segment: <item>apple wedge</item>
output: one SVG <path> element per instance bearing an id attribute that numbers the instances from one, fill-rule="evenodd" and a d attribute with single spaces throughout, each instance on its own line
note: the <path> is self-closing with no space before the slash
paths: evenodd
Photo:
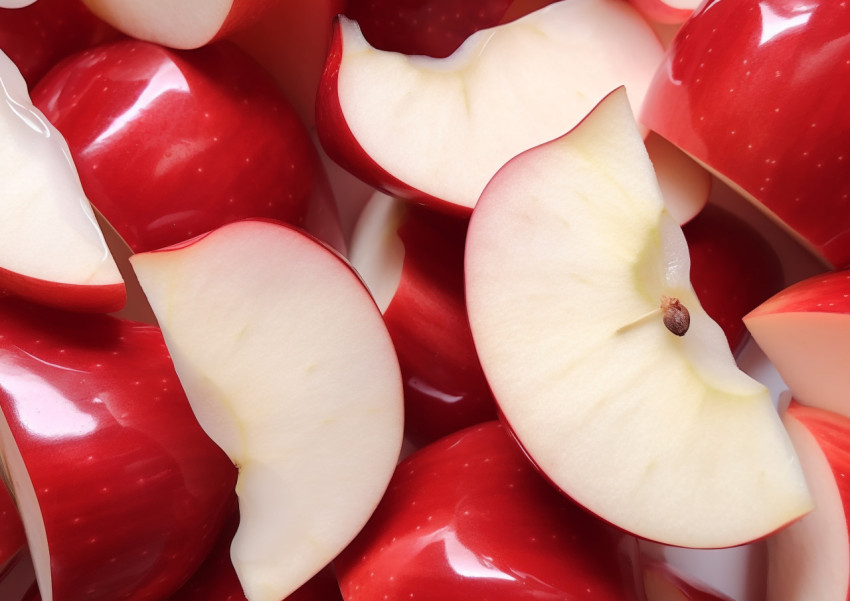
<path id="1" fill-rule="evenodd" d="M 848 509 L 850 505 L 850 491 L 847 485 L 846 475 L 850 469 L 850 447 L 847 442 L 850 438 L 850 419 L 826 410 L 806 407 L 792 401 L 782 418 L 800 458 L 816 504 L 815 510 L 805 517 L 767 540 L 768 559 L 767 598 L 773 601 L 828 600 L 846 600 L 850 594 L 850 544 L 848 534 Z"/>
<path id="2" fill-rule="evenodd" d="M 688 250 L 682 231 L 666 211 L 624 89 L 609 94 L 572 132 L 513 158 L 489 183 L 470 220 L 465 259 L 467 302 L 473 337 L 483 368 L 505 420 L 536 466 L 561 490 L 604 519 L 643 538 L 683 547 L 712 548 L 739 545 L 765 536 L 807 513 L 812 507 L 805 480 L 767 388 L 738 369 L 721 328 L 704 312 L 690 284 Z"/>
<path id="3" fill-rule="evenodd" d="M 0 289 L 37 302 L 73 310 L 108 312 L 122 308 L 126 297 L 124 283 L 96 222 L 64 138 L 31 102 L 24 77 L 8 57 L 0 51 L 0 178 L 4 182 L 0 202 L 4 217 L 0 222 Z"/>
<path id="4" fill-rule="evenodd" d="M 604 95 L 624 84 L 637 110 L 664 52 L 661 43 L 647 22 L 630 5 L 619 0 L 568 0 L 552 4 L 509 23 L 473 33 L 454 54 L 442 59 L 380 51 L 369 45 L 356 22 L 345 18 L 338 19 L 317 100 L 317 132 L 329 156 L 355 174 L 390 195 L 430 204 L 447 211 L 468 215 L 489 179 L 507 160 L 526 149 L 561 135 L 575 125 Z"/>
<path id="5" fill-rule="evenodd" d="M 248 601 L 279 601 L 314 576 L 338 554 L 365 524 L 384 492 L 400 454 L 403 426 L 402 381 L 393 345 L 378 309 L 358 275 L 340 255 L 300 231 L 275 222 L 255 220 L 235 222 L 184 244 L 134 256 L 130 260 L 160 324 L 181 381 L 200 424 L 239 468 L 237 488 L 241 518 L 230 555 Z"/>
<path id="6" fill-rule="evenodd" d="M 802 404 L 819 407 L 850 417 L 850 374 L 847 368 L 850 363 L 850 347 L 847 340 L 850 335 L 850 271 L 844 270 L 806 278 L 777 293 L 744 316 L 743 321 L 756 342 L 774 365 L 796 400 Z"/>

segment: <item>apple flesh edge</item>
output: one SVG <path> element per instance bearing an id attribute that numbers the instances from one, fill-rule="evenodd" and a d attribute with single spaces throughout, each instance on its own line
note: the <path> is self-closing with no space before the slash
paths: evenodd
<path id="1" fill-rule="evenodd" d="M 379 501 L 400 454 L 403 428 L 401 380 L 394 349 L 379 312 L 358 275 L 340 255 L 296 229 L 271 221 L 247 220 L 229 224 L 176 248 L 137 254 L 130 260 L 161 326 L 179 376 L 201 425 L 239 468 L 238 492 L 241 520 L 230 553 L 247 598 L 251 601 L 276 601 L 293 592 L 329 563 L 361 529 Z M 289 402 L 281 404 L 278 393 L 288 389 Z M 209 323 L 215 323 L 215 341 L 210 340 Z"/>

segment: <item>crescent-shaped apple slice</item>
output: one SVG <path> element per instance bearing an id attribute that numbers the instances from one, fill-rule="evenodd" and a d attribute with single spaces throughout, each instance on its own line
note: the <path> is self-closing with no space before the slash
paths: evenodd
<path id="1" fill-rule="evenodd" d="M 161 327 L 179 377 L 201 426 L 239 468 L 237 490 L 241 518 L 231 549 L 232 561 L 249 601 L 280 601 L 321 570 L 353 539 L 375 509 L 391 477 L 400 454 L 403 426 L 402 378 L 393 345 L 375 302 L 355 271 L 336 252 L 297 230 L 269 221 L 239 221 L 182 245 L 134 256 L 130 260 Z"/>
<path id="2" fill-rule="evenodd" d="M 471 218 L 466 247 L 466 291 L 473 336 L 484 371 L 507 423 L 532 460 L 559 488 L 599 516 L 638 536 L 672 545 L 703 548 L 734 546 L 761 538 L 805 514 L 812 506 L 803 475 L 767 388 L 738 369 L 721 328 L 703 311 L 689 281 L 689 253 L 682 231 L 664 209 L 658 186 L 623 89 L 606 97 L 582 123 L 565 136 L 525 152 L 509 162 L 489 183 Z"/>
<path id="3" fill-rule="evenodd" d="M 9 58 L 0 51 L 0 179 L 4 183 L 0 192 L 0 205 L 5 216 L 0 222 L 0 288 L 33 301 L 66 309 L 105 312 L 119 310 L 127 300 L 124 282 L 103 237 L 84 192 L 64 138 L 31 102 L 23 76 Z"/>
<path id="4" fill-rule="evenodd" d="M 468 215 L 490 177 L 513 155 L 569 131 L 603 96 L 623 84 L 638 108 L 664 53 L 661 43 L 645 19 L 627 3 L 616 0 L 567 0 L 544 7 L 518 20 L 474 33 L 451 56 L 441 59 L 380 51 L 369 45 L 356 22 L 341 17 L 337 24 L 317 100 L 317 129 L 321 142 L 331 157 L 364 180 L 394 196 L 424 202 L 448 211 Z"/>

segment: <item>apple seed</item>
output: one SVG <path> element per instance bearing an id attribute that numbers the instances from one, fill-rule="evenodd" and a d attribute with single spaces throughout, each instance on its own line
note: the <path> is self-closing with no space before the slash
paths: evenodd
<path id="1" fill-rule="evenodd" d="M 690 323 L 690 316 L 686 307 L 675 297 L 669 297 L 662 295 L 661 300 L 661 309 L 663 313 L 663 322 L 669 331 L 678 336 L 682 336 L 688 331 Z"/>

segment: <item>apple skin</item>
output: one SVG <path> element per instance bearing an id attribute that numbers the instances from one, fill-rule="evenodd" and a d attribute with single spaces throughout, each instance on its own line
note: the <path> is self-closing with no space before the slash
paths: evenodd
<path id="1" fill-rule="evenodd" d="M 6 485 L 1 485 L 0 490 L 0 579 L 19 554 L 26 551 L 26 536 L 17 507 Z"/>
<path id="2" fill-rule="evenodd" d="M 731 598 L 715 590 L 703 583 L 699 583 L 667 563 L 661 562 L 650 562 L 642 566 L 643 584 L 646 597 L 646 601 L 733 601 Z"/>
<path id="3" fill-rule="evenodd" d="M 642 123 L 674 143 L 745 194 L 801 238 L 821 259 L 835 267 L 850 265 L 850 167 L 850 114 L 846 109 L 846 87 L 834 83 L 850 77 L 850 37 L 846 36 L 850 21 L 850 11 L 842 1 L 818 0 L 802 5 L 794 0 L 710 0 L 697 9 L 679 30 L 647 93 L 640 116 Z"/>
<path id="4" fill-rule="evenodd" d="M 748 339 L 748 332 L 742 318 L 761 303 L 783 288 L 785 279 L 782 264 L 778 255 L 771 245 L 758 230 L 733 213 L 716 205 L 709 204 L 693 219 L 682 227 L 688 244 L 691 260 L 691 282 L 704 309 L 723 329 L 733 353 L 739 353 Z"/>
<path id="5" fill-rule="evenodd" d="M 78 0 L 40 0 L 26 7 L 14 9 L 0 8 L 0 49 L 17 65 L 31 89 L 48 70 L 63 58 L 83 49 L 120 38 L 121 34 L 95 16 Z"/>
<path id="6" fill-rule="evenodd" d="M 629 0 L 647 19 L 656 23 L 667 25 L 670 24 L 680 24 L 685 21 L 693 13 L 694 9 L 699 4 L 699 0 L 693 0 L 694 8 L 678 8 L 663 0 Z"/>
<path id="7" fill-rule="evenodd" d="M 0 408 L 4 419 L 3 452 L 20 507 L 40 511 L 50 552 L 49 560 L 53 601 L 163 598 L 178 588 L 202 563 L 223 525 L 236 480 L 236 468 L 199 427 L 178 380 L 158 328 L 101 315 L 72 315 L 6 299 L 0 302 L 0 341 L 3 351 L 0 366 Z M 46 554 L 42 541 L 24 509 L 23 520 L 41 584 L 48 566 L 39 564 L 39 550 Z M 33 486 L 21 485 L 22 476 L 10 458 L 19 453 Z"/>
<path id="8" fill-rule="evenodd" d="M 620 535 L 558 494 L 537 473 L 501 425 L 494 421 L 467 428 L 418 450 L 398 466 L 387 493 L 370 521 L 350 546 L 333 562 L 345 601 L 387 598 L 444 601 L 448 599 L 487 599 L 493 601 L 552 600 L 574 598 L 619 601 L 630 598 L 635 584 L 621 562 L 627 559 L 620 549 Z"/>
<path id="9" fill-rule="evenodd" d="M 80 52 L 52 71 L 33 89 L 33 101 L 66 138 L 88 197 L 135 253 L 165 247 L 244 217 L 266 217 L 301 226 L 311 224 L 311 211 L 321 211 L 319 226 L 330 223 L 330 231 L 339 233 L 335 239 L 322 238 L 335 246 L 344 245 L 334 204 L 327 199 L 330 189 L 315 147 L 298 117 L 266 73 L 240 49 L 226 42 L 191 51 L 176 51 L 138 40 L 125 40 Z"/>
<path id="10" fill-rule="evenodd" d="M 397 233 L 405 248 L 400 283 L 384 314 L 384 319 L 397 351 L 404 384 L 405 402 L 405 435 L 414 445 L 421 446 L 463 428 L 497 418 L 496 407 L 475 350 L 465 304 L 463 272 L 463 258 L 467 221 L 435 213 L 423 207 L 409 206 Z"/>

